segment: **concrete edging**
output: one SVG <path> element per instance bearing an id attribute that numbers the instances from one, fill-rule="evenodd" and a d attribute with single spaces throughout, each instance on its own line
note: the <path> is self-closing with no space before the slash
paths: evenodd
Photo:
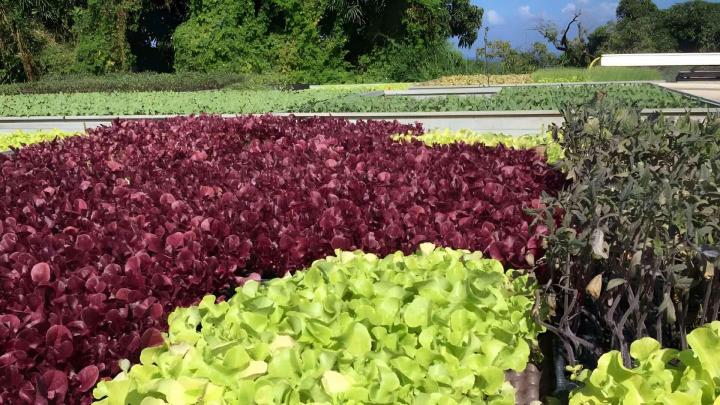
<path id="1" fill-rule="evenodd" d="M 526 111 L 464 111 L 442 112 L 387 112 L 365 113 L 354 112 L 344 113 L 271 113 L 276 116 L 317 117 L 332 117 L 348 119 L 352 121 L 373 119 L 392 120 L 410 124 L 419 122 L 429 129 L 441 129 L 448 128 L 452 130 L 465 129 L 486 132 L 500 132 L 513 135 L 540 133 L 553 124 L 560 125 L 563 120 L 561 112 L 553 110 L 528 110 Z M 154 120 L 175 117 L 180 115 L 127 115 L 123 116 L 95 116 L 37 117 L 0 117 L 0 133 L 20 130 L 29 131 L 47 129 L 58 129 L 68 131 L 79 131 L 104 125 L 110 125 L 114 119 L 129 120 Z M 679 117 L 688 114 L 694 119 L 701 120 L 710 113 L 720 113 L 720 108 L 708 109 L 703 108 L 689 109 L 674 108 L 676 109 L 645 109 L 642 114 L 647 115 L 658 112 L 670 117 Z M 222 114 L 221 117 L 235 117 L 242 114 Z"/>

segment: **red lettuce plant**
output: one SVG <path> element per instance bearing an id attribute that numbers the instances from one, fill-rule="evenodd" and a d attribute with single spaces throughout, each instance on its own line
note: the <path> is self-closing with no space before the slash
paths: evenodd
<path id="1" fill-rule="evenodd" d="M 422 242 L 481 251 L 514 267 L 524 266 L 527 253 L 538 255 L 539 235 L 547 229 L 533 226 L 524 208 L 538 208 L 541 191 L 557 190 L 561 177 L 532 151 L 465 145 L 428 147 L 419 142 L 395 143 L 389 135 L 423 129 L 390 122 L 349 122 L 336 119 L 296 119 L 265 116 L 228 119 L 202 116 L 158 121 L 122 122 L 92 131 L 89 136 L 23 148 L 11 156 L 0 156 L 0 382 L 0 403 L 88 403 L 95 381 L 119 372 L 118 359 L 136 360 L 141 348 L 159 343 L 167 314 L 175 307 L 191 305 L 208 293 L 226 295 L 247 276 L 271 278 L 305 266 L 337 249 L 359 249 L 383 255 L 399 250 L 410 253 Z"/>

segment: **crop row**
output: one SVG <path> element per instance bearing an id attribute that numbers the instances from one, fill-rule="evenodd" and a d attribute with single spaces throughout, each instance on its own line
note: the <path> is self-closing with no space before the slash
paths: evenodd
<path id="1" fill-rule="evenodd" d="M 610 85 L 585 85 L 522 87 L 504 87 L 499 94 L 488 97 L 478 96 L 457 96 L 422 98 L 402 97 L 398 96 L 370 97 L 354 94 L 317 101 L 313 100 L 299 107 L 298 112 L 381 112 L 432 111 L 492 111 L 515 110 L 557 110 L 568 104 L 579 106 L 599 98 L 625 105 L 636 105 L 642 108 L 688 108 L 705 106 L 702 102 L 669 91 L 650 84 L 614 84 Z"/>
<path id="2" fill-rule="evenodd" d="M 479 74 L 477 75 L 457 75 L 445 76 L 418 84 L 421 86 L 471 86 L 496 85 L 519 84 L 527 84 L 534 83 L 531 74 L 517 74 L 489 75 Z"/>
<path id="3" fill-rule="evenodd" d="M 549 163 L 556 163 L 563 157 L 563 151 L 561 147 L 557 142 L 553 141 L 549 133 L 545 135 L 528 135 L 516 136 L 492 133 L 486 133 L 469 130 L 460 130 L 454 131 L 446 129 L 428 131 L 420 135 L 406 135 L 400 134 L 393 136 L 393 139 L 399 141 L 406 141 L 417 140 L 422 142 L 429 146 L 442 145 L 449 145 L 459 143 L 472 144 L 470 145 L 478 144 L 492 147 L 501 146 L 517 149 L 532 149 L 541 155 L 544 155 Z"/>
<path id="4" fill-rule="evenodd" d="M 559 145 L 550 138 L 549 133 L 544 136 L 538 135 L 530 135 L 514 136 L 502 134 L 480 132 L 468 130 L 453 131 L 446 129 L 429 131 L 420 135 L 408 134 L 395 134 L 390 137 L 396 141 L 407 141 L 418 140 L 429 146 L 448 145 L 457 143 L 476 144 L 494 147 L 500 145 L 517 149 L 534 149 L 542 154 L 546 154 L 549 164 L 558 161 L 562 155 L 562 150 Z M 58 130 L 41 130 L 37 131 L 17 131 L 5 134 L 0 134 L 0 151 L 3 151 L 43 142 L 49 142 L 83 134 Z"/>
<path id="5" fill-rule="evenodd" d="M 158 398 L 160 404 L 230 403 L 234 404 L 369 403 L 469 403 L 475 401 L 498 404 L 514 404 L 514 390 L 505 380 L 505 370 L 524 371 L 539 330 L 533 318 L 535 283 L 526 275 L 514 278 L 495 260 L 482 259 L 480 254 L 439 248 L 424 243 L 419 253 L 407 257 L 399 253 L 381 259 L 371 254 L 339 252 L 288 278 L 275 279 L 266 283 L 248 282 L 228 301 L 217 302 L 215 296 L 206 296 L 199 305 L 176 310 L 169 318 L 169 334 L 159 345 L 142 351 L 141 363 L 98 385 L 94 393 L 100 404 L 119 403 L 137 405 L 146 397 Z"/>
<path id="6" fill-rule="evenodd" d="M 76 135 L 77 133 L 58 130 L 42 130 L 38 131 L 16 131 L 8 133 L 0 133 L 0 151 L 6 151 L 12 148 L 18 148 L 27 145 L 44 142 L 50 142 L 57 139 L 61 139 Z"/>
<path id="7" fill-rule="evenodd" d="M 13 157 L 0 156 L 0 307 L 6 309 L 0 320 L 0 380 L 10 382 L 0 387 L 0 396 L 10 402 L 67 394 L 67 402 L 87 401 L 96 378 L 117 374 L 120 358 L 137 362 L 140 349 L 160 340 L 167 314 L 176 307 L 194 304 L 206 294 L 229 297 L 234 287 L 249 278 L 273 278 L 304 267 L 338 249 L 360 249 L 380 255 L 415 251 L 422 242 L 480 251 L 513 267 L 527 267 L 527 260 L 541 256 L 540 237 L 546 227 L 532 225 L 525 208 L 539 208 L 540 193 L 557 191 L 563 179 L 536 152 L 465 144 L 429 147 L 421 142 L 395 142 L 391 134 L 420 133 L 420 128 L 385 122 L 349 123 L 343 120 L 248 117 L 230 119 L 202 116 L 158 121 L 125 122 L 91 131 L 87 137 L 70 137 L 61 142 L 40 144 L 20 149 Z"/>
<path id="8" fill-rule="evenodd" d="M 142 92 L 43 94 L 0 96 L 3 116 L 64 116 L 87 115 L 135 115 L 215 113 L 241 114 L 292 111 L 298 111 L 301 106 L 349 94 L 348 90 L 318 90 L 296 91 L 266 90 L 217 90 L 215 91 L 181 92 Z"/>
<path id="9" fill-rule="evenodd" d="M 640 108 L 703 107 L 701 102 L 649 84 L 616 85 L 574 86 L 510 87 L 491 97 L 470 96 L 466 97 L 453 96 L 421 99 L 393 96 L 364 96 L 344 89 L 290 92 L 271 90 L 258 91 L 246 90 L 225 90 L 183 93 L 161 92 L 64 94 L 60 95 L 28 95 L 0 96 L 3 116 L 35 116 L 167 114 L 216 113 L 236 114 L 278 112 L 381 112 L 519 110 L 539 110 L 558 109 L 568 103 L 579 105 L 600 96 L 626 104 L 637 104 Z"/>

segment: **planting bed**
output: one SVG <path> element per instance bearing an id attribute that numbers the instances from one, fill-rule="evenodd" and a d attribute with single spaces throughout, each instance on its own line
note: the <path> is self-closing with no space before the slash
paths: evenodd
<path id="1" fill-rule="evenodd" d="M 230 119 L 202 116 L 156 121 L 125 122 L 88 132 L 89 136 L 25 147 L 12 156 L 0 156 L 0 346 L 0 398 L 9 403 L 28 402 L 87 403 L 96 380 L 118 373 L 120 358 L 137 362 L 141 348 L 161 342 L 167 316 L 174 307 L 195 304 L 207 293 L 229 298 L 235 286 L 250 278 L 273 278 L 304 267 L 338 249 L 360 249 L 380 255 L 415 251 L 422 242 L 479 251 L 512 267 L 527 267 L 527 259 L 541 256 L 539 238 L 547 228 L 533 225 L 524 208 L 539 208 L 541 192 L 555 192 L 563 179 L 536 151 L 463 144 L 429 147 L 421 142 L 395 142 L 393 134 L 421 134 L 421 128 L 386 122 L 349 123 L 343 120 L 252 117 Z"/>
<path id="2" fill-rule="evenodd" d="M 178 93 L 164 92 L 53 94 L 0 96 L 3 116 L 142 115 L 165 114 L 216 113 L 239 114 L 277 112 L 411 112 L 454 111 L 551 110 L 556 110 L 568 103 L 579 105 L 592 100 L 598 93 L 605 94 L 605 98 L 627 104 L 635 104 L 642 108 L 681 108 L 704 107 L 703 102 L 648 84 L 616 84 L 612 85 L 517 87 L 504 88 L 500 93 L 491 97 L 452 96 L 427 98 L 367 96 L 348 90 L 325 90 L 315 89 L 291 92 L 269 90 L 257 91 L 226 90 Z"/>
<path id="3" fill-rule="evenodd" d="M 599 96 L 608 100 L 628 105 L 636 105 L 641 108 L 685 108 L 702 107 L 706 105 L 696 99 L 680 95 L 650 84 L 613 84 L 611 85 L 589 85 L 506 87 L 499 94 L 489 97 L 454 96 L 426 98 L 400 97 L 367 97 L 354 94 L 318 101 L 311 101 L 299 107 L 298 112 L 380 112 L 437 111 L 492 111 L 515 110 L 557 110 L 568 104 L 578 106 L 591 101 Z"/>
<path id="4" fill-rule="evenodd" d="M 317 90 L 295 91 L 265 90 L 217 90 L 213 91 L 179 92 L 126 92 L 15 95 L 0 95 L 1 115 L 6 116 L 66 116 L 89 115 L 146 115 L 165 114 L 218 113 L 241 114 L 292 111 L 298 110 L 302 105 L 330 99 L 349 94 L 349 90 Z"/>

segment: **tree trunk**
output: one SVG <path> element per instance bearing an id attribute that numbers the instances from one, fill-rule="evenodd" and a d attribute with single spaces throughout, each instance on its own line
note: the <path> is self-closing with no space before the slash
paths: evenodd
<path id="1" fill-rule="evenodd" d="M 17 27 L 13 25 L 16 42 L 18 49 L 18 55 L 21 61 L 26 77 L 27 81 L 34 81 L 36 77 L 35 78 L 34 65 L 34 61 L 32 55 L 25 46 L 22 35 Z"/>
<path id="2" fill-rule="evenodd" d="M 15 22 L 10 20 L 5 9 L 0 8 L 0 17 L 2 17 L 2 21 L 7 30 L 11 33 L 17 48 L 17 54 L 21 61 L 27 80 L 32 81 L 36 78 L 35 73 L 33 56 L 27 49 L 24 42 L 23 37 L 18 27 Z M 0 41 L 0 46 L 5 47 L 6 45 L 4 41 Z"/>

